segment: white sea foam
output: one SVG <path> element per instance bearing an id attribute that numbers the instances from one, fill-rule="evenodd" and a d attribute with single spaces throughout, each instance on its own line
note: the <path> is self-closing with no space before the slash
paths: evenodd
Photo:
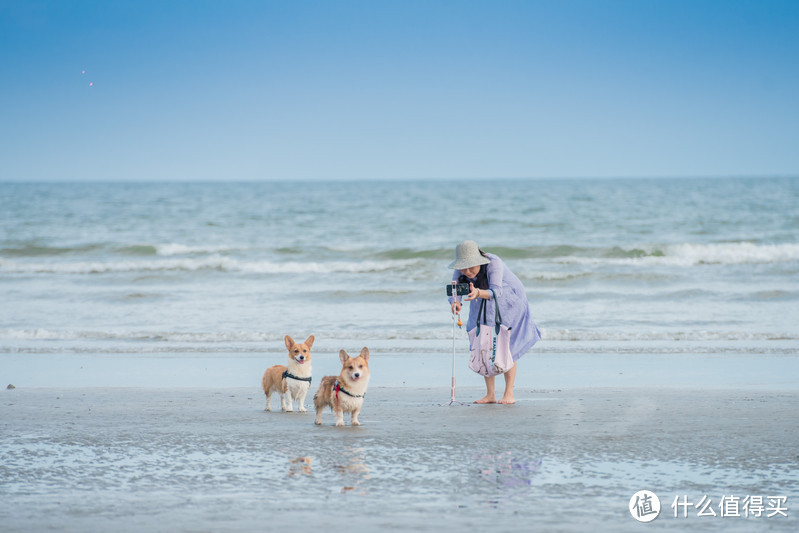
<path id="1" fill-rule="evenodd" d="M 56 330 L 40 328 L 34 329 L 12 329 L 0 330 L 0 340 L 9 341 L 18 341 L 61 340 L 65 341 L 82 340 L 105 341 L 137 341 L 160 342 L 204 343 L 245 342 L 258 342 L 279 340 L 283 338 L 282 335 L 243 331 L 231 332 L 189 332 L 167 331 L 109 331 L 87 330 Z"/>
<path id="2" fill-rule="evenodd" d="M 433 260 L 421 258 L 355 261 L 295 261 L 285 262 L 267 261 L 245 261 L 217 254 L 222 248 L 195 248 L 171 243 L 158 248 L 158 253 L 165 258 L 135 260 L 30 262 L 22 260 L 0 260 L 0 272 L 19 274 L 94 274 L 103 273 L 216 270 L 227 272 L 266 274 L 318 273 L 361 273 L 390 271 L 428 263 Z M 782 263 L 799 261 L 799 244 L 760 245 L 751 243 L 730 243 L 726 244 L 680 244 L 660 246 L 650 246 L 643 256 L 622 258 L 602 257 L 567 256 L 552 258 L 551 262 L 570 264 L 652 266 L 690 267 L 700 265 L 725 265 Z M 547 280 L 569 279 L 574 274 L 548 271 L 539 273 L 534 276 Z M 207 253 L 213 251 L 212 255 L 201 257 L 170 257 L 176 255 L 188 255 L 192 253 Z M 515 259 L 516 263 L 523 263 L 524 259 Z"/>
<path id="3" fill-rule="evenodd" d="M 639 257 L 623 257 L 625 258 L 565 256 L 554 260 L 563 263 L 585 264 L 640 265 L 644 266 L 657 265 L 684 267 L 709 264 L 724 265 L 780 263 L 799 261 L 799 244 L 777 244 L 771 245 L 742 242 L 741 243 L 705 244 L 680 244 L 640 247 L 646 254 Z"/>
<path id="4" fill-rule="evenodd" d="M 784 332 L 754 332 L 727 330 L 717 330 L 675 331 L 671 330 L 630 332 L 620 331 L 609 332 L 589 330 L 550 329 L 542 328 L 542 337 L 548 341 L 603 342 L 653 342 L 664 341 L 669 342 L 692 341 L 760 341 L 787 340 L 794 341 L 799 340 L 799 334 Z"/>
<path id="5" fill-rule="evenodd" d="M 191 246 L 175 243 L 155 245 L 154 247 L 158 256 L 188 255 L 199 254 L 216 254 L 234 251 L 236 249 L 229 246 Z"/>
<path id="6" fill-rule="evenodd" d="M 217 344 L 226 343 L 257 343 L 282 341 L 283 334 L 253 331 L 205 332 L 161 331 L 113 331 L 26 329 L 0 329 L 0 340 L 8 341 L 73 340 L 113 341 L 157 343 Z M 697 341 L 799 341 L 799 334 L 792 332 L 750 332 L 729 330 L 685 331 L 618 331 L 608 332 L 592 330 L 577 330 L 542 328 L 543 341 L 578 342 L 627 342 L 631 343 Z M 445 328 L 422 328 L 412 331 L 383 329 L 379 334 L 370 334 L 363 331 L 315 331 L 318 339 L 344 341 L 348 340 L 362 341 L 366 335 L 374 340 L 401 344 L 406 341 L 451 341 L 450 330 Z"/>
<path id="7" fill-rule="evenodd" d="M 686 260 L 693 264 L 734 264 L 757 263 L 778 263 L 795 261 L 799 260 L 799 244 L 760 245 L 745 243 L 715 244 L 700 245 L 694 244 L 687 244 L 668 246 L 666 252 L 667 256 L 672 256 Z"/>
<path id="8" fill-rule="evenodd" d="M 542 281 L 569 281 L 585 277 L 589 274 L 583 273 L 560 272 L 550 271 L 540 271 L 524 272 L 520 271 L 519 274 L 521 278 Z"/>
<path id="9" fill-rule="evenodd" d="M 0 272 L 16 274 L 91 274 L 137 272 L 158 272 L 214 270 L 229 272 L 264 274 L 291 274 L 314 273 L 327 274 L 332 272 L 347 273 L 358 273 L 379 272 L 409 267 L 417 263 L 416 259 L 378 261 L 285 262 L 263 261 L 243 261 L 219 255 L 213 255 L 208 257 L 190 258 L 175 258 L 117 261 L 99 262 L 33 262 L 0 260 Z"/>

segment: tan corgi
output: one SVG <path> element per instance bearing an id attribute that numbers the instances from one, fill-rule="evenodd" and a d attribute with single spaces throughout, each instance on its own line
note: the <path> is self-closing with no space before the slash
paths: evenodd
<path id="1" fill-rule="evenodd" d="M 342 364 L 342 369 L 339 376 L 325 376 L 321 381 L 318 389 L 314 397 L 314 403 L 316 410 L 316 417 L 315 424 L 319 426 L 322 422 L 322 413 L 325 407 L 329 406 L 333 411 L 336 417 L 336 426 L 344 426 L 343 412 L 351 413 L 351 425 L 359 426 L 358 415 L 362 407 L 370 376 L 368 363 L 369 359 L 369 351 L 365 346 L 358 357 L 352 358 L 342 349 L 339 354 Z"/>
<path id="2" fill-rule="evenodd" d="M 262 378 L 262 387 L 266 396 L 266 404 L 265 411 L 271 411 L 270 401 L 272 392 L 277 392 L 281 399 L 281 407 L 283 411 L 293 411 L 293 399 L 297 400 L 299 412 L 307 412 L 304 404 L 305 398 L 311 386 L 312 372 L 310 351 L 314 341 L 314 335 L 309 336 L 303 344 L 296 344 L 290 336 L 286 335 L 284 339 L 288 352 L 288 366 L 276 365 L 267 369 Z"/>

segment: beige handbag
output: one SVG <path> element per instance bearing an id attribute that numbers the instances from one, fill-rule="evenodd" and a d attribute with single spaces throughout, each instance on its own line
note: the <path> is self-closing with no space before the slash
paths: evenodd
<path id="1" fill-rule="evenodd" d="M 511 369 L 514 363 L 510 349 L 510 330 L 502 323 L 498 304 L 495 293 L 491 290 L 495 304 L 495 325 L 492 329 L 486 323 L 486 300 L 481 301 L 478 315 L 477 326 L 468 332 L 470 340 L 470 355 L 469 368 L 475 372 L 484 376 L 489 377 L 504 373 Z"/>

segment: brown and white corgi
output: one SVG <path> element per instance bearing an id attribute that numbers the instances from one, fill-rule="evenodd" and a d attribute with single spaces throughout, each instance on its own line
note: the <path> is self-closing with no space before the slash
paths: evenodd
<path id="1" fill-rule="evenodd" d="M 267 369 L 262 378 L 262 387 L 266 396 L 266 406 L 265 411 L 271 411 L 270 401 L 272 392 L 277 392 L 281 399 L 281 407 L 283 411 L 293 411 L 293 400 L 297 400 L 299 412 L 307 412 L 304 404 L 305 398 L 311 386 L 312 372 L 310 351 L 314 341 L 314 335 L 309 336 L 303 344 L 298 344 L 287 334 L 284 339 L 288 352 L 288 366 L 276 365 Z"/>
<path id="2" fill-rule="evenodd" d="M 319 426 L 322 422 L 322 411 L 329 405 L 336 417 L 336 426 L 344 426 L 343 412 L 351 413 L 351 425 L 359 426 L 358 415 L 362 407 L 370 376 L 368 361 L 369 361 L 369 351 L 365 346 L 358 357 L 352 358 L 342 349 L 339 354 L 342 364 L 342 369 L 339 376 L 324 376 L 314 397 L 314 403 L 316 410 L 315 424 Z"/>

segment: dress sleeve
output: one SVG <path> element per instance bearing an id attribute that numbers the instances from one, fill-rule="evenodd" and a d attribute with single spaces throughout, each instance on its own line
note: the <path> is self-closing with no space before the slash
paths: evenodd
<path id="1" fill-rule="evenodd" d="M 494 291 L 490 299 L 493 299 L 494 296 L 498 297 L 502 297 L 502 291 L 504 271 L 504 262 L 499 257 L 491 255 L 490 262 L 487 266 L 487 272 L 489 283 L 489 288 Z"/>

